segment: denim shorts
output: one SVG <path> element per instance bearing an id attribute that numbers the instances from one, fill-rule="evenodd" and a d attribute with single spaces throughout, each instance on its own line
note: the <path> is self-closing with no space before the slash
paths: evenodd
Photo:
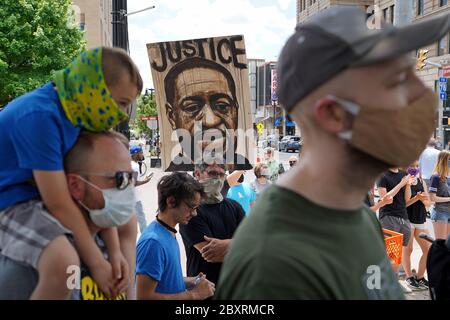
<path id="1" fill-rule="evenodd" d="M 450 223 L 450 212 L 440 211 L 438 211 L 433 208 L 431 212 L 431 220 L 434 222 L 438 222 L 436 221 Z"/>

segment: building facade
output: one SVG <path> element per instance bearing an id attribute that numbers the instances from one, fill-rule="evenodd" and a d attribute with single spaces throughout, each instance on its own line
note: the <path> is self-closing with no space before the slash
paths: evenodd
<path id="1" fill-rule="evenodd" d="M 254 128 L 257 133 L 257 126 L 262 124 L 265 127 L 262 133 L 256 135 L 257 140 L 265 139 L 270 135 L 275 135 L 279 137 L 286 135 L 300 135 L 300 128 L 287 116 L 285 111 L 278 102 L 278 98 L 276 94 L 277 84 L 277 62 L 271 61 L 249 59 L 249 73 L 250 91 Z"/>
<path id="2" fill-rule="evenodd" d="M 339 5 L 350 5 L 359 6 L 363 10 L 367 11 L 370 7 L 374 5 L 374 0 L 297 0 L 297 23 L 302 23 L 315 14 L 321 11 L 334 6 Z"/>
<path id="3" fill-rule="evenodd" d="M 436 117 L 436 137 L 445 145 L 450 143 L 450 108 L 450 85 L 446 87 L 438 85 L 440 76 L 450 77 L 450 34 L 447 34 L 440 40 L 422 49 L 428 50 L 427 57 L 431 63 L 439 63 L 445 71 L 449 67 L 448 74 L 444 74 L 435 66 L 428 64 L 422 69 L 417 71 L 418 77 L 430 88 L 436 91 L 436 95 L 446 89 L 447 98 L 444 96 L 439 98 L 444 99 L 440 104 L 439 111 Z M 394 17 L 397 13 L 396 2 L 406 0 L 297 0 L 297 23 L 302 23 L 315 14 L 330 7 L 338 5 L 355 5 L 369 13 L 373 13 L 375 8 L 379 9 L 383 20 L 388 23 L 395 24 Z M 409 0 L 413 2 L 412 23 L 423 21 L 444 13 L 450 13 L 450 0 Z"/>
<path id="4" fill-rule="evenodd" d="M 113 46 L 112 37 L 112 17 L 111 13 L 112 9 L 112 0 L 73 0 L 73 5 L 78 7 L 77 11 L 79 24 L 80 29 L 85 32 L 86 47 L 89 48 L 101 46 Z"/>
<path id="5" fill-rule="evenodd" d="M 413 0 L 413 23 L 423 21 L 444 13 L 450 13 L 450 0 Z M 429 61 L 441 64 L 444 68 L 450 66 L 450 34 L 446 34 L 445 36 L 435 43 L 423 48 L 429 50 L 427 56 Z M 435 136 L 446 146 L 450 140 L 450 126 L 443 124 L 443 118 L 450 118 L 450 99 L 448 98 L 440 103 L 439 111 L 436 117 L 436 132 Z M 431 65 L 427 65 L 421 70 L 417 70 L 418 77 L 430 88 L 436 91 L 436 95 L 440 91 L 439 82 L 439 69 L 435 66 Z M 395 0 L 375 0 L 375 4 L 381 9 L 382 14 L 386 21 L 393 23 L 393 19 L 392 15 L 395 11 Z M 450 87 L 447 87 L 447 96 L 450 97 Z M 450 77 L 450 75 L 445 75 L 445 77 Z"/>

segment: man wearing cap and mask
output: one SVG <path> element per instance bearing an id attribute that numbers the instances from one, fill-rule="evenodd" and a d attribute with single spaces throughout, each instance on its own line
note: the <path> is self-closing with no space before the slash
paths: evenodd
<path id="1" fill-rule="evenodd" d="M 243 223 L 234 238 L 232 247 L 225 260 L 216 294 L 218 299 L 403 299 L 404 295 L 386 255 L 382 231 L 376 217 L 363 203 L 366 194 L 378 176 L 390 167 L 407 166 L 415 160 L 424 148 L 434 128 L 437 101 L 433 92 L 425 87 L 415 74 L 411 51 L 435 42 L 450 30 L 450 19 L 448 15 L 401 28 L 386 26 L 380 30 L 367 29 L 365 13 L 354 7 L 332 7 L 318 14 L 296 28 L 281 52 L 278 67 L 278 88 L 279 100 L 295 121 L 302 124 L 302 135 L 304 139 L 301 162 L 265 191 L 253 209 L 257 214 L 250 215 Z"/>
<path id="2" fill-rule="evenodd" d="M 197 210 L 197 216 L 193 217 L 187 225 L 180 225 L 180 233 L 182 237 L 186 251 L 187 263 L 187 277 L 197 276 L 201 272 L 206 275 L 207 279 L 215 284 L 217 284 L 222 263 L 231 243 L 231 240 L 237 228 L 245 216 L 245 212 L 239 203 L 233 200 L 223 197 L 221 193 L 225 180 L 225 166 L 220 162 L 208 161 L 208 163 L 199 164 L 195 166 L 194 176 L 203 186 L 205 194 L 200 205 Z"/>

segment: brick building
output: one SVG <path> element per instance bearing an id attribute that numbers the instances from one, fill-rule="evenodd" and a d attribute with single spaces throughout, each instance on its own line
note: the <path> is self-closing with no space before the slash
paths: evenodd
<path id="1" fill-rule="evenodd" d="M 87 48 L 90 48 L 100 46 L 112 46 L 112 17 L 111 13 L 112 9 L 112 0 L 73 0 L 73 5 L 78 6 L 80 10 L 78 19 L 81 30 L 85 31 L 85 39 L 87 42 Z"/>

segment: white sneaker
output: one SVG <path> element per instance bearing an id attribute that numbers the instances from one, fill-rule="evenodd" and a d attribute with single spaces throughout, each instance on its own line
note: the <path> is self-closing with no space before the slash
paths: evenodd
<path id="1" fill-rule="evenodd" d="M 406 283 L 406 281 L 402 280 L 398 282 L 400 283 L 398 284 L 400 284 L 402 288 L 404 293 L 412 293 L 412 291 L 408 286 Z"/>

